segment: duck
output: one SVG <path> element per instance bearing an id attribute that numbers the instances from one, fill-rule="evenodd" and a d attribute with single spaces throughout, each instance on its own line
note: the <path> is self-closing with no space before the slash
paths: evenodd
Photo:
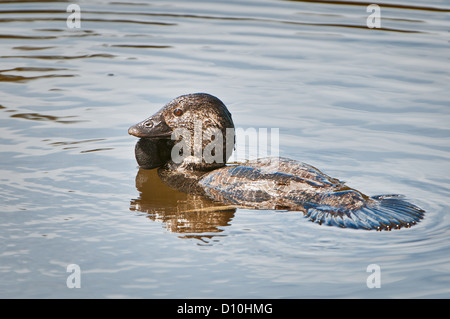
<path id="1" fill-rule="evenodd" d="M 182 192 L 204 196 L 213 201 L 232 206 L 264 210 L 299 211 L 309 220 L 320 225 L 335 226 L 345 228 L 371 230 L 386 230 L 409 228 L 423 219 L 425 211 L 398 194 L 370 196 L 348 186 L 338 179 L 329 176 L 309 164 L 283 157 L 265 157 L 238 163 L 227 163 L 235 146 L 235 128 L 231 114 L 223 102 L 215 96 L 205 93 L 195 93 L 182 95 L 172 100 L 151 116 L 129 128 L 127 133 L 138 138 L 135 148 L 135 157 L 140 169 L 158 169 L 158 175 L 165 184 L 172 188 Z"/>

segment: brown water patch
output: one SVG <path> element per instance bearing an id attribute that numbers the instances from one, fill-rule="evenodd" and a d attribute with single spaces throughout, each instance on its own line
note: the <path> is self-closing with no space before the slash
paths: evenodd
<path id="1" fill-rule="evenodd" d="M 125 44 L 121 45 L 109 45 L 112 47 L 117 47 L 134 48 L 151 48 L 162 49 L 167 48 L 171 48 L 174 46 L 162 45 L 130 45 Z"/>
<path id="2" fill-rule="evenodd" d="M 60 117 L 48 115 L 45 115 L 37 113 L 19 113 L 17 114 L 12 115 L 9 117 L 16 118 L 20 118 L 29 120 L 40 121 L 51 121 L 64 124 L 69 124 L 82 122 L 84 121 L 76 120 L 64 120 L 62 119 L 69 118 L 73 118 L 77 116 L 68 116 Z"/>
<path id="3" fill-rule="evenodd" d="M 379 6 L 382 7 L 399 9 L 414 10 L 432 11 L 443 12 L 450 12 L 450 9 L 440 8 L 435 7 L 417 6 L 404 5 L 402 4 L 379 3 Z M 367 7 L 372 3 L 368 2 L 348 1 L 334 1 L 312 0 L 283 0 L 286 1 L 297 2 L 301 2 L 321 4 L 346 5 L 359 6 L 363 6 Z"/>
<path id="4" fill-rule="evenodd" d="M 157 173 L 157 169 L 149 170 L 139 169 L 136 178 L 136 187 L 140 194 L 138 198 L 131 200 L 130 206 L 130 210 L 145 213 L 150 220 L 163 222 L 169 231 L 179 233 L 195 233 L 190 235 L 184 236 L 181 238 L 193 238 L 202 239 L 203 237 L 212 238 L 218 233 L 222 232 L 222 227 L 229 225 L 235 214 L 236 208 L 213 202 L 206 197 L 195 195 L 190 195 L 173 189 L 164 184 L 159 177 Z M 215 233 L 206 235 L 201 233 Z"/>
<path id="5" fill-rule="evenodd" d="M 18 58 L 33 59 L 54 60 L 69 60 L 74 59 L 95 58 L 99 57 L 104 58 L 111 58 L 115 57 L 115 55 L 109 54 L 86 54 L 84 55 L 73 56 L 53 55 L 32 55 L 22 56 L 18 55 L 14 56 L 0 56 L 0 58 Z"/>
<path id="6" fill-rule="evenodd" d="M 44 50 L 56 48 L 52 46 L 39 47 L 27 46 L 19 46 L 17 47 L 13 47 L 12 49 L 18 50 L 29 51 Z"/>

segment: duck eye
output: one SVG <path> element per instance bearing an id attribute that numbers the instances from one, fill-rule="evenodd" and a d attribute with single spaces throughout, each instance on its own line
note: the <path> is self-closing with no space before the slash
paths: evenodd
<path id="1" fill-rule="evenodd" d="M 174 115 L 177 116 L 181 116 L 183 114 L 183 110 L 179 109 L 175 109 L 174 111 Z"/>

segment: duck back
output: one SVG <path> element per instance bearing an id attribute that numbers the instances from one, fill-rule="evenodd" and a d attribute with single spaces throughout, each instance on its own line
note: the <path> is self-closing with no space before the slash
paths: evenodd
<path id="1" fill-rule="evenodd" d="M 414 205 L 407 202 L 397 195 L 386 195 L 369 197 L 354 189 L 350 188 L 337 179 L 328 176 L 310 165 L 289 159 L 281 158 L 264 158 L 237 165 L 231 165 L 211 172 L 203 176 L 199 183 L 203 188 L 208 197 L 214 200 L 233 205 L 261 209 L 289 210 L 302 211 L 307 218 L 314 222 L 325 225 L 332 225 L 347 228 L 387 230 L 412 226 L 423 218 L 424 211 Z"/>

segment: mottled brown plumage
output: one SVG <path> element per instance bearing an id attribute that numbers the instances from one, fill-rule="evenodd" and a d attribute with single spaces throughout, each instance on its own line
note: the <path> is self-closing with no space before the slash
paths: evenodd
<path id="1" fill-rule="evenodd" d="M 320 224 L 332 225 L 351 228 L 387 230 L 412 226 L 423 218 L 424 210 L 402 199 L 397 195 L 390 195 L 369 197 L 356 190 L 350 188 L 337 179 L 328 176 L 310 165 L 284 158 L 264 158 L 235 165 L 225 165 L 234 146 L 234 126 L 230 113 L 224 104 L 217 98 L 207 94 L 199 93 L 179 97 L 173 100 L 151 117 L 129 128 L 129 134 L 145 139 L 138 142 L 136 149 L 136 158 L 142 168 L 152 168 L 161 166 L 158 170 L 159 176 L 168 186 L 184 192 L 206 196 L 215 201 L 230 205 L 249 207 L 259 209 L 280 209 L 301 211 L 311 220 Z M 181 143 L 189 148 L 178 148 Z M 185 154 L 186 150 L 192 150 L 190 154 Z M 180 131 L 189 134 L 183 136 Z"/>

